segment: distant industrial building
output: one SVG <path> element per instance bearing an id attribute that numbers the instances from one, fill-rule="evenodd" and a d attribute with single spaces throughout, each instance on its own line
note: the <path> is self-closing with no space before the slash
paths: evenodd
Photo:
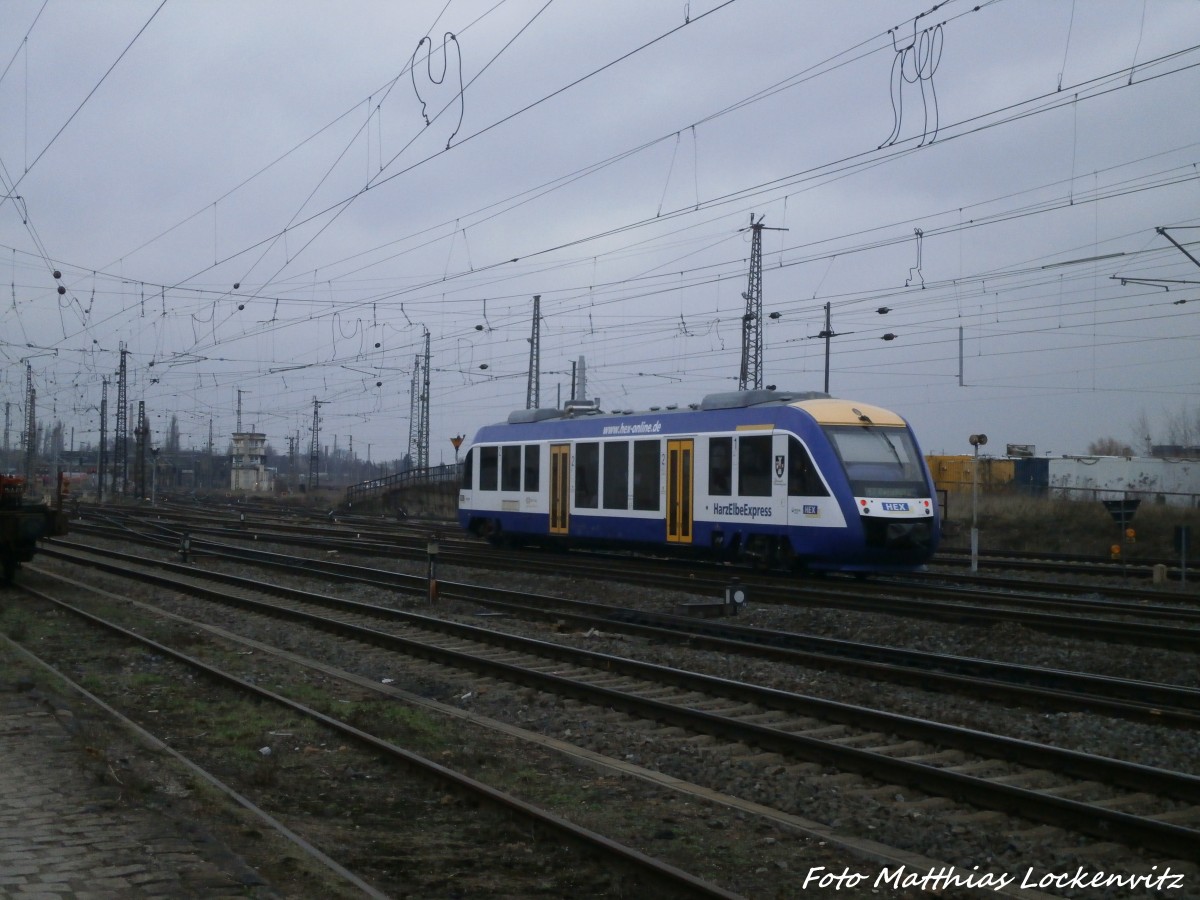
<path id="1" fill-rule="evenodd" d="M 1139 499 L 1151 503 L 1175 506 L 1200 507 L 1200 454 L 1193 448 L 1157 448 L 1153 449 L 1181 449 L 1183 453 L 1149 457 L 1066 455 L 1052 458 L 1011 454 L 1009 458 L 978 457 L 963 455 L 933 455 L 925 457 L 934 481 L 944 501 L 952 493 L 970 492 L 975 489 L 984 494 L 1011 494 L 1077 500 Z"/>

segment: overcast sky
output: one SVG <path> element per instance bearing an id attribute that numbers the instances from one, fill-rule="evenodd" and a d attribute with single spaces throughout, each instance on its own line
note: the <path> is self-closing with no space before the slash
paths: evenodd
<path id="1" fill-rule="evenodd" d="M 407 452 L 414 359 L 431 345 L 431 462 L 454 460 L 450 440 L 525 406 L 534 295 L 541 295 L 541 406 L 569 397 L 572 361 L 587 358 L 587 394 L 608 410 L 684 404 L 737 386 L 754 217 L 768 227 L 763 243 L 763 383 L 789 389 L 823 389 L 825 304 L 831 311 L 830 393 L 896 409 L 913 423 L 926 452 L 969 453 L 968 434 L 987 432 L 990 451 L 1032 443 L 1040 454 L 1081 453 L 1098 437 L 1164 442 L 1170 422 L 1200 405 L 1200 268 L 1170 238 L 1200 259 L 1200 4 L 1191 0 L 999 0 L 916 5 L 901 2 L 465 0 L 432 3 L 6 0 L 0 13 L 0 396 L 11 404 L 11 446 L 20 438 L 29 361 L 42 425 L 62 420 L 78 445 L 98 442 L 101 380 L 108 377 L 109 435 L 114 432 L 119 345 L 128 346 L 128 401 L 144 400 L 157 445 L 176 414 L 185 446 L 226 445 L 242 391 L 242 419 L 283 452 L 291 435 L 307 453 L 315 399 L 321 402 L 321 444 L 388 461 Z"/>

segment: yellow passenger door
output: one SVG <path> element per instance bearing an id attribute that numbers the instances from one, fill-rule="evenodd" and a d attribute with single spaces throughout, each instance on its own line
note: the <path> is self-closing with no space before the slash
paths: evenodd
<path id="1" fill-rule="evenodd" d="M 693 475 L 694 439 L 667 440 L 667 521 L 666 525 L 667 541 L 671 543 L 691 543 L 693 520 Z"/>
<path id="2" fill-rule="evenodd" d="M 549 534 L 568 534 L 570 495 L 569 487 L 570 455 L 570 444 L 552 444 L 550 448 L 551 468 Z"/>

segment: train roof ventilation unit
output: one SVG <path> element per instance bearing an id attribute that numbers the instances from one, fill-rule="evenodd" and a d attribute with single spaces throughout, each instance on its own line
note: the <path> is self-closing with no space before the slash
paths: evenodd
<path id="1" fill-rule="evenodd" d="M 590 415 L 600 414 L 599 403 L 599 399 L 572 399 L 565 402 L 563 413 L 567 416 Z"/>
<path id="2" fill-rule="evenodd" d="M 701 400 L 700 409 L 705 410 L 733 409 L 768 404 L 781 404 L 814 399 L 825 399 L 830 396 L 824 392 L 810 391 L 782 391 L 766 389 L 755 389 L 751 390 L 708 394 Z"/>
<path id="3" fill-rule="evenodd" d="M 534 409 L 522 409 L 511 412 L 508 418 L 508 424 L 528 424 L 562 417 L 563 412 L 554 408 L 536 408 Z"/>

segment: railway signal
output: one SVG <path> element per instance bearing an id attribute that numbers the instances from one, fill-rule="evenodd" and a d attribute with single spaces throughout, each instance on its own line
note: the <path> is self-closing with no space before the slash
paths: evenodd
<path id="1" fill-rule="evenodd" d="M 972 468 L 972 512 L 971 545 L 971 556 L 970 571 L 975 574 L 978 570 L 978 541 L 977 506 L 978 480 L 977 476 L 979 447 L 985 445 L 988 439 L 986 434 L 971 434 L 968 439 L 974 450 L 974 462 Z"/>
<path id="2" fill-rule="evenodd" d="M 1191 525 L 1176 525 L 1174 532 L 1174 544 L 1175 548 L 1180 554 L 1181 560 L 1180 565 L 1181 581 L 1181 585 L 1186 585 L 1187 563 L 1187 559 L 1190 543 Z"/>
<path id="3" fill-rule="evenodd" d="M 1122 499 L 1120 500 L 1105 500 L 1101 501 L 1121 531 L 1123 540 L 1127 543 L 1134 543 L 1136 534 L 1130 523 L 1140 503 L 1140 499 Z M 1112 546 L 1115 551 L 1112 556 L 1113 560 L 1122 559 L 1122 577 L 1125 577 L 1125 567 L 1118 543 Z"/>
<path id="4" fill-rule="evenodd" d="M 434 534 L 429 537 L 427 544 L 428 576 L 428 599 L 431 604 L 436 602 L 438 593 L 436 567 L 439 550 L 438 539 L 438 535 Z"/>

